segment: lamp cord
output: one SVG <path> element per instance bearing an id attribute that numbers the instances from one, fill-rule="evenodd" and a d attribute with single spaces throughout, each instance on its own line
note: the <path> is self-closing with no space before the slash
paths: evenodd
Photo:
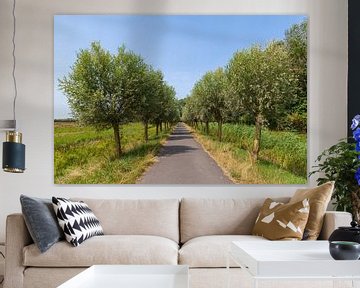
<path id="1" fill-rule="evenodd" d="M 14 85 L 14 89 L 15 93 L 13 103 L 13 119 L 15 122 L 15 131 L 16 129 L 16 103 L 18 91 L 17 90 L 17 83 L 15 75 L 16 69 L 16 58 L 15 54 L 16 46 L 15 40 L 16 32 L 16 16 L 15 12 L 16 6 L 16 0 L 13 0 L 13 7 L 12 11 L 13 21 L 13 31 L 12 40 L 13 48 L 12 52 L 13 62 L 12 76 Z"/>

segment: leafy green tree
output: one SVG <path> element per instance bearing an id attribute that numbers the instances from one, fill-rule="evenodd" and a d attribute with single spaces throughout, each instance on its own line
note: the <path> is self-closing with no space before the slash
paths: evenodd
<path id="1" fill-rule="evenodd" d="M 288 54 L 282 45 L 278 45 L 278 43 L 271 43 L 264 49 L 258 46 L 254 46 L 248 49 L 235 53 L 227 66 L 226 70 L 229 83 L 229 88 L 232 106 L 231 106 L 243 113 L 248 113 L 255 122 L 255 130 L 253 143 L 253 147 L 251 152 L 253 161 L 257 161 L 260 149 L 261 137 L 261 131 L 268 119 L 279 113 L 283 110 L 283 105 L 288 101 L 289 97 L 293 97 L 295 92 L 293 87 L 296 87 L 296 80 L 291 70 L 291 66 Z"/>
<path id="2" fill-rule="evenodd" d="M 175 97 L 171 99 L 171 103 L 172 102 L 167 114 L 167 125 L 169 129 L 171 124 L 172 126 L 180 121 L 180 112 L 181 110 L 177 99 Z"/>
<path id="3" fill-rule="evenodd" d="M 170 124 L 178 121 L 179 117 L 178 103 L 177 102 L 176 97 L 176 93 L 175 88 L 167 84 L 165 84 L 163 88 L 164 90 L 164 99 L 162 108 L 163 112 L 162 119 L 165 125 L 165 129 L 168 129 Z"/>
<path id="4" fill-rule="evenodd" d="M 148 140 L 148 127 L 150 122 L 154 121 L 157 115 L 157 111 L 162 110 L 161 103 L 161 99 L 163 92 L 164 86 L 163 75 L 161 71 L 155 71 L 149 66 L 144 76 L 142 84 L 142 93 L 138 96 L 140 97 L 139 102 L 137 107 L 138 117 L 142 122 L 144 126 L 144 136 L 146 143 Z"/>
<path id="5" fill-rule="evenodd" d="M 186 97 L 186 104 L 183 109 L 182 117 L 182 121 L 183 121 L 191 125 L 191 126 L 195 126 L 197 121 L 198 115 L 197 108 L 198 106 L 195 99 L 194 95 L 193 95 Z"/>
<path id="6" fill-rule="evenodd" d="M 306 94 L 306 84 L 307 52 L 307 32 L 308 22 L 309 21 L 305 20 L 299 24 L 295 24 L 288 29 L 285 33 L 285 41 L 284 39 L 285 46 L 289 54 L 291 63 L 293 65 L 293 69 L 298 71 L 297 72 L 304 78 L 300 79 L 303 80 L 298 84 L 301 84 L 302 92 Z"/>
<path id="7" fill-rule="evenodd" d="M 181 119 L 183 115 L 183 111 L 186 104 L 187 98 L 182 98 L 184 99 L 179 99 L 178 101 L 180 112 L 180 117 Z"/>
<path id="8" fill-rule="evenodd" d="M 193 106 L 191 107 L 194 117 L 196 114 L 195 118 L 200 120 L 200 121 L 205 123 L 205 133 L 209 135 L 209 122 L 212 121 L 210 108 L 208 104 L 208 100 L 205 93 L 204 81 L 202 79 L 195 83 L 195 84 L 191 94 L 192 100 L 193 101 L 189 103 Z"/>
<path id="9" fill-rule="evenodd" d="M 174 88 L 165 82 L 163 82 L 162 86 L 159 93 L 158 104 L 156 108 L 154 121 L 153 121 L 156 125 L 156 135 L 158 135 L 159 129 L 162 131 L 163 124 L 165 124 L 165 129 L 168 129 L 170 126 L 170 124 L 174 124 L 180 120 L 180 106 L 178 101 L 176 98 L 176 92 Z"/>
<path id="10" fill-rule="evenodd" d="M 85 124 L 94 126 L 98 129 L 102 129 L 113 128 L 115 143 L 115 152 L 118 159 L 122 154 L 120 134 L 120 126 L 124 123 L 131 121 L 134 117 L 141 89 L 141 84 L 146 69 L 146 65 L 141 57 L 130 51 L 127 51 L 124 46 L 120 47 L 116 55 L 112 55 L 107 51 L 102 48 L 99 42 L 93 42 L 89 49 L 80 50 L 69 74 L 59 81 L 59 86 L 66 96 L 74 118 Z"/>
<path id="11" fill-rule="evenodd" d="M 160 134 L 159 133 L 159 129 L 161 132 L 163 128 L 163 123 L 166 115 L 165 114 L 165 110 L 164 108 L 166 104 L 166 98 L 165 83 L 161 88 L 158 101 L 158 105 L 156 108 L 154 121 L 156 125 L 156 135 Z"/>
<path id="12" fill-rule="evenodd" d="M 208 134 L 208 124 L 211 119 L 213 119 L 217 122 L 218 126 L 218 140 L 222 142 L 222 125 L 224 120 L 227 113 L 226 94 L 226 78 L 224 72 L 222 68 L 218 68 L 217 70 L 208 72 L 195 84 L 194 91 L 194 95 L 198 98 L 199 112 L 201 116 L 204 120 L 206 124 L 206 130 Z"/>
<path id="13" fill-rule="evenodd" d="M 308 20 L 306 19 L 299 24 L 295 24 L 288 29 L 285 33 L 284 45 L 289 55 L 292 71 L 297 79 L 298 80 L 297 89 L 287 107 L 287 116 L 285 121 L 289 123 L 291 129 L 295 129 L 301 132 L 306 132 L 307 122 L 307 34 Z"/>

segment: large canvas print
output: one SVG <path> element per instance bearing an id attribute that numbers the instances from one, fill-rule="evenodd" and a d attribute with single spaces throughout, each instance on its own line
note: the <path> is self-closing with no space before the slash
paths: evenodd
<path id="1" fill-rule="evenodd" d="M 54 184 L 289 184 L 307 184 L 307 41 L 308 19 L 305 15 L 56 15 L 54 21 Z"/>

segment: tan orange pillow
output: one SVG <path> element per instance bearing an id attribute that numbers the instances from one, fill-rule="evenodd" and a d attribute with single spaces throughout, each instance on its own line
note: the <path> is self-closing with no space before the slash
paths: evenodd
<path id="1" fill-rule="evenodd" d="M 317 187 L 308 189 L 298 189 L 294 195 L 291 199 L 289 203 L 294 203 L 308 198 L 310 206 L 310 211 L 307 226 L 306 224 L 305 231 L 304 240 L 316 240 L 320 233 L 322 228 L 324 215 L 331 198 L 334 187 L 334 180 L 323 184 Z"/>
<path id="2" fill-rule="evenodd" d="M 291 203 L 286 204 L 274 201 L 268 197 L 265 201 L 260 211 L 252 232 L 253 235 L 262 236 L 270 240 L 302 240 L 304 229 L 308 220 L 309 212 L 309 204 L 307 199 L 295 203 Z"/>

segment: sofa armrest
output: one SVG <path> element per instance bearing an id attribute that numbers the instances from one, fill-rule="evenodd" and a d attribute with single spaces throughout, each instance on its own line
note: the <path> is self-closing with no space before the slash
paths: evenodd
<path id="1" fill-rule="evenodd" d="M 12 214 L 8 216 L 6 222 L 6 241 L 5 252 L 6 256 L 5 267 L 5 275 L 4 288 L 23 288 L 23 277 L 25 268 L 23 265 L 23 248 L 33 242 L 25 224 L 22 214 Z"/>
<path id="2" fill-rule="evenodd" d="M 327 240 L 330 236 L 332 232 L 336 229 L 341 226 L 349 226 L 351 221 L 352 221 L 352 216 L 351 214 L 347 212 L 335 211 L 326 211 L 324 218 L 324 220 L 322 230 L 320 234 L 319 239 L 323 240 Z"/>

